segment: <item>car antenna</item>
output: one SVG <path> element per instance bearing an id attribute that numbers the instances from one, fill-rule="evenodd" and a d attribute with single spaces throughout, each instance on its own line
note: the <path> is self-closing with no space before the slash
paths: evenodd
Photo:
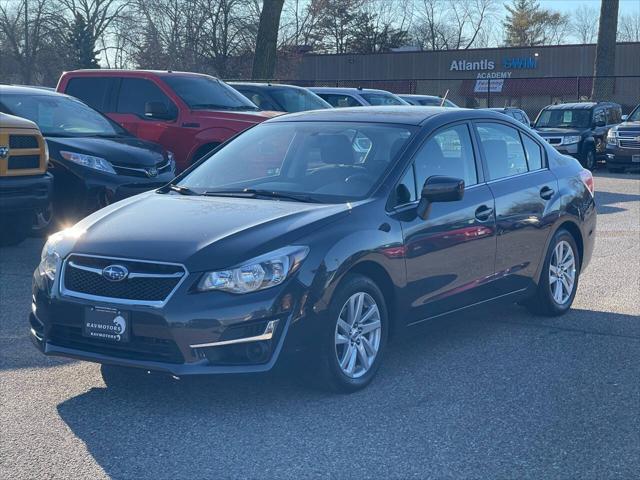
<path id="1" fill-rule="evenodd" d="M 447 89 L 444 96 L 442 97 L 441 101 L 440 106 L 443 107 L 449 93 L 449 89 Z"/>

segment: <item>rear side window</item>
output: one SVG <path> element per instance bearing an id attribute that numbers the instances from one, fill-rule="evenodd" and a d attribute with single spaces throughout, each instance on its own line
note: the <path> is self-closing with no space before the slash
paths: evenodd
<path id="1" fill-rule="evenodd" d="M 605 124 L 607 123 L 605 111 L 604 109 L 597 109 L 594 113 L 594 122 L 596 125 L 600 123 Z"/>
<path id="2" fill-rule="evenodd" d="M 525 153 L 519 133 L 517 129 L 502 124 L 492 123 L 478 123 L 477 128 L 488 169 L 488 180 L 494 180 L 526 172 L 528 171 Z"/>
<path id="3" fill-rule="evenodd" d="M 111 78 L 101 77 L 80 77 L 70 79 L 67 85 L 64 93 L 70 95 L 79 99 L 94 109 L 104 112 L 110 111 L 109 106 L 109 95 L 112 90 L 112 86 L 115 80 Z"/>
<path id="4" fill-rule="evenodd" d="M 456 125 L 439 131 L 424 144 L 416 155 L 415 162 L 416 178 L 419 191 L 428 178 L 436 175 L 453 177 L 463 179 L 466 186 L 477 184 L 477 176 L 474 155 L 468 127 L 464 125 Z"/>
<path id="5" fill-rule="evenodd" d="M 542 169 L 542 151 L 540 145 L 526 135 L 521 134 L 522 141 L 524 146 L 527 159 L 528 167 L 530 171 Z"/>
<path id="6" fill-rule="evenodd" d="M 617 107 L 612 107 L 607 109 L 607 124 L 611 125 L 616 124 L 621 122 L 621 109 Z"/>
<path id="7" fill-rule="evenodd" d="M 142 78 L 123 78 L 119 91 L 117 106 L 117 113 L 124 113 L 133 114 L 145 119 L 145 105 L 149 102 L 156 102 L 163 103 L 172 116 L 177 116 L 177 109 L 171 100 L 162 92 L 160 88 L 150 81 Z"/>
<path id="8" fill-rule="evenodd" d="M 334 107 L 338 108 L 343 107 L 348 107 L 361 106 L 361 103 L 353 97 L 349 95 L 318 93 L 318 95 Z"/>

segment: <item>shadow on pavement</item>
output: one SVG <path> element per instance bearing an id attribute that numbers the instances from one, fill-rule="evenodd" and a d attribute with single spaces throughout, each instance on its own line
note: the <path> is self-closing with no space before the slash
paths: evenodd
<path id="1" fill-rule="evenodd" d="M 393 342 L 377 379 L 366 390 L 350 395 L 335 395 L 311 388 L 299 378 L 313 376 L 304 363 L 266 375 L 205 378 L 141 386 L 124 391 L 97 387 L 57 405 L 59 415 L 108 475 L 114 478 L 286 478 L 314 477 L 352 478 L 365 471 L 369 477 L 489 477 L 548 476 L 552 465 L 556 475 L 570 477 L 621 475 L 627 478 L 638 465 L 637 411 L 640 389 L 637 381 L 640 335 L 637 316 L 575 310 L 561 319 L 539 319 L 515 307 L 482 310 L 453 319 L 438 319 Z"/>
<path id="2" fill-rule="evenodd" d="M 601 191 L 596 189 L 595 196 L 598 214 L 605 214 L 621 212 L 627 209 L 616 206 L 612 204 L 635 202 L 640 201 L 640 194 L 630 194 Z"/>

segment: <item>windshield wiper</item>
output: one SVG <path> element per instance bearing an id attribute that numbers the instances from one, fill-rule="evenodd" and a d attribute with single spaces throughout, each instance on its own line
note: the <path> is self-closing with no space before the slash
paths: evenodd
<path id="1" fill-rule="evenodd" d="M 318 201 L 306 195 L 301 195 L 293 193 L 286 193 L 260 189 L 250 189 L 229 190 L 223 190 L 205 191 L 201 195 L 212 196 L 237 197 L 245 197 L 250 198 L 263 197 L 277 199 L 293 200 L 294 201 L 308 203 L 318 203 Z"/>
<path id="2" fill-rule="evenodd" d="M 199 193 L 187 187 L 184 187 L 173 184 L 169 184 L 157 190 L 158 193 L 167 193 L 171 191 L 174 191 L 182 195 L 200 195 Z"/>

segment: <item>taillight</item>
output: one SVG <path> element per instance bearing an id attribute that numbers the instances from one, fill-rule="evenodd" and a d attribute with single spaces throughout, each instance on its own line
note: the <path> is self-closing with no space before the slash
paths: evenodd
<path id="1" fill-rule="evenodd" d="M 580 175 L 581 179 L 591 193 L 594 194 L 594 179 L 592 174 L 591 171 L 587 170 L 588 169 L 585 169 L 581 170 Z"/>

